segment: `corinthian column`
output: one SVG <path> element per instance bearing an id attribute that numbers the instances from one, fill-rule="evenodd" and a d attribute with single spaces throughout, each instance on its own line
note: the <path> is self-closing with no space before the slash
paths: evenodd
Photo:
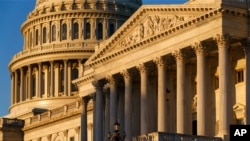
<path id="1" fill-rule="evenodd" d="M 206 135 L 206 122 L 207 124 L 206 117 L 207 117 L 206 112 L 207 111 L 206 106 L 206 102 L 207 92 L 206 85 L 207 87 L 206 80 L 207 80 L 206 77 L 207 73 L 206 72 L 206 66 L 205 49 L 200 43 L 196 43 L 193 45 L 193 49 L 195 50 L 197 58 L 197 134 L 200 135 Z"/>
<path id="2" fill-rule="evenodd" d="M 157 115 L 158 121 L 158 132 L 166 132 L 166 93 L 165 95 L 166 87 L 166 80 L 165 67 L 165 63 L 162 58 L 157 58 L 153 61 L 157 64 L 158 72 L 158 117 Z"/>
<path id="3" fill-rule="evenodd" d="M 146 67 L 144 64 L 140 64 L 137 68 L 140 72 L 141 78 L 141 100 L 140 98 L 141 104 L 140 102 L 141 106 L 140 105 L 141 109 L 140 111 L 141 113 L 140 117 L 141 117 L 140 123 L 141 121 L 140 127 L 141 125 L 141 133 L 142 135 L 147 133 L 149 128 L 148 127 L 149 118 L 148 115 L 148 107 L 147 109 L 148 102 L 147 104 L 148 100 L 146 99 L 148 99 L 147 82 L 148 80 L 147 75 L 148 75 Z"/>
<path id="4" fill-rule="evenodd" d="M 177 118 L 177 133 L 185 134 L 185 127 L 186 129 L 185 119 L 187 119 L 187 115 L 185 113 L 185 105 L 186 101 L 185 96 L 185 63 L 183 53 L 179 50 L 172 54 L 175 56 L 177 68 L 177 96 L 176 101 L 177 107 L 176 105 L 177 112 L 176 110 L 177 114 L 176 116 Z"/>
<path id="5" fill-rule="evenodd" d="M 112 77 L 114 76 L 108 76 L 106 79 L 108 80 L 110 88 L 110 111 L 109 109 L 110 114 L 109 119 L 110 117 L 110 129 L 114 129 L 113 128 L 114 123 L 117 121 L 117 91 L 116 82 L 114 78 Z"/>
<path id="6" fill-rule="evenodd" d="M 219 56 L 219 98 L 220 102 L 219 124 L 219 134 L 223 136 L 224 135 L 228 135 L 229 133 L 229 99 L 230 91 L 229 87 L 230 85 L 229 74 L 230 70 L 229 63 L 229 54 L 228 47 L 229 49 L 228 42 L 228 37 L 224 37 L 224 36 L 219 35 L 215 38 L 218 46 Z"/>
<path id="7" fill-rule="evenodd" d="M 121 73 L 123 76 L 125 84 L 125 128 L 126 136 L 125 141 L 131 141 L 132 139 L 132 103 L 131 105 L 132 101 L 132 81 L 131 74 L 126 70 L 125 70 L 122 72 Z"/>
<path id="8" fill-rule="evenodd" d="M 87 141 L 87 107 L 89 100 L 89 98 L 87 97 L 83 98 L 82 99 L 82 107 L 81 122 L 81 140 L 83 141 Z"/>
<path id="9" fill-rule="evenodd" d="M 94 105 L 95 103 L 94 109 L 95 107 L 94 112 L 95 110 L 94 115 L 94 141 L 102 141 L 103 139 L 103 109 L 103 84 L 99 81 L 95 81 L 92 83 L 96 90 L 95 100 Z"/>
<path id="10" fill-rule="evenodd" d="M 249 88 L 250 84 L 250 73 L 249 75 L 250 71 L 250 38 L 248 38 L 246 44 L 245 43 L 245 47 L 244 51 L 245 50 L 246 66 L 246 78 L 245 76 L 246 80 L 246 124 L 249 125 L 250 123 L 250 86 Z"/>

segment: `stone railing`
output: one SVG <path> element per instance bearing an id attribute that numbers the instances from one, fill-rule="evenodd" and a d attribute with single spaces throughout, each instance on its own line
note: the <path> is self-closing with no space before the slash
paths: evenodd
<path id="1" fill-rule="evenodd" d="M 99 45 L 97 43 L 93 43 L 77 42 L 73 42 L 71 43 L 60 43 L 52 44 L 54 43 L 42 45 L 27 49 L 22 51 L 18 53 L 13 56 L 12 61 L 25 57 L 32 55 L 46 52 L 50 52 L 64 50 L 62 51 L 78 49 L 89 50 L 94 50 L 95 46 Z"/>
<path id="2" fill-rule="evenodd" d="M 154 132 L 146 135 L 142 135 L 137 137 L 133 137 L 132 141 L 222 141 L 222 139 L 217 137 L 211 137 L 201 136 L 187 135 L 183 134 L 169 133 L 158 132 Z"/>
<path id="3" fill-rule="evenodd" d="M 242 7 L 246 8 L 248 5 L 247 4 L 247 0 L 223 0 L 223 4 L 232 5 L 238 7 Z"/>
<path id="4" fill-rule="evenodd" d="M 65 115 L 72 113 L 76 113 L 80 112 L 81 103 L 80 101 L 76 101 L 76 102 L 71 103 L 55 109 L 51 110 L 48 111 L 40 114 L 35 115 L 32 117 L 25 119 L 25 123 L 26 125 L 30 125 L 45 121 L 49 121 L 51 119 L 61 118 Z"/>

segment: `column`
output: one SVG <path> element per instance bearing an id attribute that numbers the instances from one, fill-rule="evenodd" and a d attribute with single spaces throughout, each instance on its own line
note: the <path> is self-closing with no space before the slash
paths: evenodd
<path id="1" fill-rule="evenodd" d="M 113 126 L 114 124 L 117 120 L 117 91 L 116 82 L 114 78 L 112 77 L 114 76 L 108 76 L 106 79 L 108 80 L 110 87 L 110 130 L 113 130 Z"/>
<path id="2" fill-rule="evenodd" d="M 165 94 L 166 88 L 166 79 L 165 66 L 164 62 L 165 63 L 162 58 L 157 58 L 153 61 L 156 63 L 158 70 L 158 103 L 158 117 L 157 115 L 158 121 L 157 119 L 158 123 L 157 128 L 158 128 L 158 132 L 166 132 L 166 100 L 166 92 Z"/>
<path id="3" fill-rule="evenodd" d="M 37 90 L 38 88 L 37 98 L 41 98 L 42 96 L 41 92 L 42 90 L 42 64 L 40 63 L 38 63 L 38 77 Z"/>
<path id="4" fill-rule="evenodd" d="M 36 96 L 38 99 L 39 95 L 39 86 L 40 88 L 39 84 L 40 80 L 39 79 L 39 72 L 38 68 L 34 68 L 35 70 L 35 79 L 36 83 L 35 88 L 35 94 L 37 94 L 33 96 Z"/>
<path id="5" fill-rule="evenodd" d="M 68 96 L 67 89 L 68 91 L 67 87 L 68 89 L 68 79 L 67 81 L 68 77 L 68 61 L 66 60 L 64 60 L 64 95 L 67 96 Z"/>
<path id="6" fill-rule="evenodd" d="M 196 43 L 193 45 L 193 49 L 195 50 L 197 58 L 197 134 L 200 135 L 206 135 L 206 125 L 207 121 L 206 118 L 207 116 L 206 111 L 207 111 L 206 107 L 207 95 L 207 91 L 206 86 L 207 88 L 206 80 L 207 82 L 206 75 L 208 75 L 208 74 L 206 70 L 206 62 L 205 51 L 205 47 L 202 46 L 201 43 Z"/>
<path id="7" fill-rule="evenodd" d="M 245 50 L 246 66 L 246 78 L 245 76 L 246 80 L 246 84 L 244 85 L 246 85 L 246 112 L 245 110 L 246 114 L 246 124 L 249 125 L 250 123 L 250 87 L 247 87 L 248 86 L 250 86 L 250 73 L 249 75 L 250 71 L 250 38 L 248 38 L 246 43 L 245 47 L 244 51 Z"/>
<path id="8" fill-rule="evenodd" d="M 141 135 L 142 135 L 147 133 L 149 128 L 148 127 L 149 118 L 148 115 L 147 100 L 148 96 L 147 87 L 147 80 L 148 82 L 147 73 L 148 75 L 147 70 L 145 64 L 141 64 L 136 68 L 140 71 L 141 81 L 141 87 L 140 85 L 141 93 L 141 97 L 140 99 L 141 103 L 140 108 L 141 106 L 140 115 L 141 113 L 140 118 L 141 118 L 140 123 L 141 123 L 140 125 L 141 129 L 140 127 Z"/>
<path id="9" fill-rule="evenodd" d="M 31 99 L 32 97 L 32 69 L 30 64 L 28 67 L 28 99 Z"/>
<path id="10" fill-rule="evenodd" d="M 124 103 L 125 107 L 125 130 L 126 136 L 125 141 L 131 141 L 132 139 L 132 112 L 133 114 L 132 109 L 132 102 L 133 104 L 132 99 L 132 79 L 131 74 L 127 71 L 129 70 L 125 70 L 122 72 L 121 73 L 123 76 L 125 84 L 125 105 Z"/>
<path id="11" fill-rule="evenodd" d="M 103 94 L 102 90 L 103 88 L 103 84 L 99 81 L 95 81 L 91 84 L 93 84 L 96 90 L 95 100 L 94 105 L 95 103 L 94 122 L 94 141 L 102 141 L 103 139 L 103 110 L 102 105 L 103 107 Z"/>
<path id="12" fill-rule="evenodd" d="M 79 78 L 83 76 L 83 70 L 84 72 L 83 67 L 82 60 L 79 59 L 78 62 L 78 76 Z"/>
<path id="13" fill-rule="evenodd" d="M 176 94 L 177 96 L 176 101 L 177 107 L 176 105 L 177 112 L 176 110 L 177 116 L 176 114 L 177 120 L 177 133 L 184 134 L 185 134 L 185 119 L 187 119 L 185 113 L 185 63 L 183 54 L 180 49 L 173 54 L 174 55 L 176 60 L 177 78 L 177 90 Z"/>
<path id="14" fill-rule="evenodd" d="M 105 114 L 104 112 L 105 116 L 105 136 L 104 140 L 107 141 L 108 141 L 108 139 L 107 135 L 110 131 L 110 97 L 109 84 L 108 84 L 104 86 L 105 100 Z"/>
<path id="15" fill-rule="evenodd" d="M 11 99 L 11 103 L 12 105 L 15 104 L 15 99 L 14 101 L 15 97 L 14 98 L 15 93 L 14 95 L 15 92 L 14 87 L 15 83 L 14 79 L 15 81 L 15 77 L 12 71 L 11 76 L 11 95 L 12 93 L 11 97 L 12 95 Z"/>
<path id="16" fill-rule="evenodd" d="M 230 70 L 229 63 L 229 50 L 228 42 L 228 38 L 220 35 L 218 35 L 216 39 L 218 47 L 219 61 L 219 94 L 220 104 L 219 127 L 219 133 L 221 136 L 228 135 L 229 133 L 229 110 L 230 104 L 229 106 L 230 91 L 229 87 L 230 85 L 229 74 Z"/>
<path id="17" fill-rule="evenodd" d="M 24 75 L 23 68 L 20 68 L 20 101 L 23 101 L 25 99 L 24 92 Z"/>
<path id="18" fill-rule="evenodd" d="M 44 95 L 47 99 L 47 97 L 49 93 L 49 73 L 48 66 L 46 65 L 43 66 L 44 76 Z"/>
<path id="19" fill-rule="evenodd" d="M 54 96 L 54 63 L 52 60 L 50 63 L 50 96 Z"/>
<path id="20" fill-rule="evenodd" d="M 68 73 L 67 82 L 68 87 L 67 85 L 68 96 L 71 96 L 71 93 L 72 89 L 71 91 L 72 81 L 71 83 L 72 79 L 71 77 L 72 73 L 72 68 L 71 70 L 72 66 L 71 68 L 72 64 L 69 60 L 68 65 L 68 70 L 67 75 Z"/>
<path id="21" fill-rule="evenodd" d="M 81 140 L 83 141 L 87 141 L 87 107 L 89 100 L 89 98 L 85 97 L 83 98 L 82 99 L 82 107 L 81 122 Z"/>
<path id="22" fill-rule="evenodd" d="M 19 96 L 18 91 L 18 74 L 17 70 L 13 73 L 15 73 L 15 88 L 14 86 L 15 94 L 15 103 L 18 103 Z"/>

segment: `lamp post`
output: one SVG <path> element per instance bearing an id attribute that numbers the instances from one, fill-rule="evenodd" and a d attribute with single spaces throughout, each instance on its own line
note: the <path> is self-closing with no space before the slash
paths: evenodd
<path id="1" fill-rule="evenodd" d="M 120 126 L 120 125 L 117 121 L 114 125 L 114 131 L 115 132 L 111 133 L 109 131 L 108 136 L 109 141 L 124 141 L 124 140 L 126 136 L 125 132 L 121 134 L 120 132 L 119 134 L 120 128 L 119 130 Z"/>

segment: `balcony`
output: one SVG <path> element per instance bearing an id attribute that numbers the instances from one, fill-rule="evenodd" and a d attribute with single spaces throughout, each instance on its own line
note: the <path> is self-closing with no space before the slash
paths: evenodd
<path id="1" fill-rule="evenodd" d="M 222 139 L 217 137 L 211 137 L 201 136 L 187 135 L 183 134 L 169 133 L 158 132 L 154 132 L 146 135 L 142 135 L 137 137 L 133 137 L 132 140 L 133 141 L 222 141 Z"/>

